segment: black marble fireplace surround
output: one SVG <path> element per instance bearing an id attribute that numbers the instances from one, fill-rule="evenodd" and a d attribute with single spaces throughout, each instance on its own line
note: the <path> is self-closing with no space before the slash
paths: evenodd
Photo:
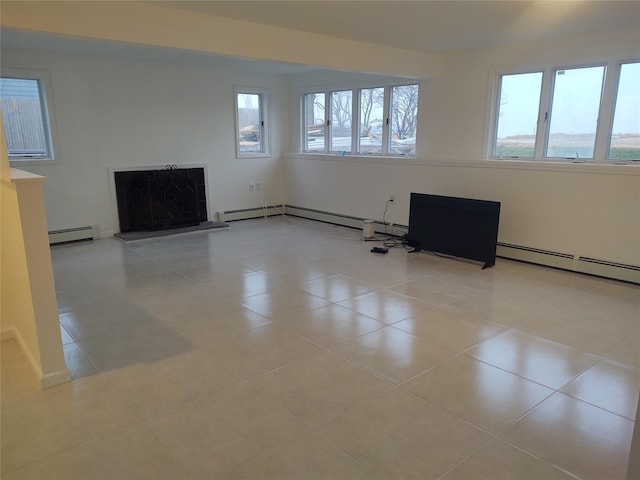
<path id="1" fill-rule="evenodd" d="M 198 225 L 207 221 L 206 197 L 204 168 L 179 168 L 175 165 L 168 165 L 163 169 L 114 172 L 115 185 L 120 232 L 152 231 Z"/>

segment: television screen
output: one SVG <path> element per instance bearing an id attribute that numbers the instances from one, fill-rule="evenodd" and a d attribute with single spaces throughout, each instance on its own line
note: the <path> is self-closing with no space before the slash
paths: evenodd
<path id="1" fill-rule="evenodd" d="M 408 237 L 408 242 L 416 251 L 423 250 L 484 262 L 484 269 L 495 264 L 500 208 L 500 202 L 417 193 L 411 193 Z"/>

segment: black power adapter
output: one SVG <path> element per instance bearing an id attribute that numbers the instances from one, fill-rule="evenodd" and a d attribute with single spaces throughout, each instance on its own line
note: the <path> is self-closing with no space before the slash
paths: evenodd
<path id="1" fill-rule="evenodd" d="M 388 248 L 380 247 L 373 247 L 370 251 L 370 252 L 375 253 L 384 254 L 388 253 Z"/>

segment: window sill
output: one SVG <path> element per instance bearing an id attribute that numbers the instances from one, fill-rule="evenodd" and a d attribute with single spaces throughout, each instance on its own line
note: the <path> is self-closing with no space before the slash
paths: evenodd
<path id="1" fill-rule="evenodd" d="M 241 159 L 262 158 L 270 158 L 272 157 L 271 153 L 252 153 L 250 154 L 235 155 L 237 159 Z"/>
<path id="2" fill-rule="evenodd" d="M 303 153 L 291 152 L 285 154 L 285 158 L 323 161 L 348 162 L 371 164 L 379 164 L 457 168 L 486 168 L 516 170 L 549 171 L 571 173 L 583 173 L 629 175 L 640 176 L 640 162 L 623 164 L 609 163 L 593 163 L 581 162 L 577 163 L 506 159 L 502 160 L 492 159 L 461 160 L 453 159 L 426 160 L 421 158 L 409 157 L 369 156 Z"/>
<path id="3" fill-rule="evenodd" d="M 403 156 L 376 155 L 364 155 L 352 154 L 332 153 L 291 152 L 284 154 L 288 158 L 299 158 L 329 161 L 352 162 L 367 163 L 392 164 L 421 165 L 425 163 L 414 156 L 403 155 Z"/>
<path id="4" fill-rule="evenodd" d="M 41 158 L 37 159 L 15 159 L 9 158 L 10 166 L 13 168 L 18 168 L 34 166 L 39 166 L 56 165 L 60 162 L 56 159 L 45 159 Z"/>
<path id="5" fill-rule="evenodd" d="M 640 175 L 640 162 L 618 162 L 610 161 L 606 162 L 586 161 L 559 160 L 555 161 L 549 160 L 540 160 L 509 158 L 502 159 L 492 158 L 481 161 L 489 166 L 520 169 L 569 172 L 592 173 L 611 173 Z"/>

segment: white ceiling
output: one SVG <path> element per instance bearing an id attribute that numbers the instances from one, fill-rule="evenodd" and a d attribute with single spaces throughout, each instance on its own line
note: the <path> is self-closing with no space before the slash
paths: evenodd
<path id="1" fill-rule="evenodd" d="M 88 55 L 154 62 L 236 69 L 262 73 L 295 74 L 318 70 L 319 69 L 311 66 L 271 62 L 176 49 L 142 45 L 137 45 L 121 42 L 113 42 L 84 38 L 83 39 L 3 28 L 0 32 L 0 45 L 5 47 L 30 49 L 59 52 L 86 54 Z"/>
<path id="2" fill-rule="evenodd" d="M 186 10 L 203 14 L 237 19 L 353 40 L 436 53 L 448 53 L 527 42 L 549 38 L 629 27 L 640 27 L 640 1 L 595 1 L 591 0 L 517 1 L 459 0 L 437 1 L 404 1 L 400 0 L 382 1 L 301 0 L 297 1 L 275 0 L 185 1 L 154 1 L 148 2 L 165 8 Z M 3 28 L 0 32 L 0 42 L 3 46 L 82 53 L 131 59 L 245 69 L 251 71 L 289 74 L 316 71 L 318 67 L 241 59 L 181 50 L 94 40 L 69 38 Z"/>
<path id="3" fill-rule="evenodd" d="M 348 39 L 436 53 L 444 53 L 528 42 L 549 38 L 608 30 L 614 28 L 640 26 L 640 1 L 597 1 L 593 0 L 517 1 L 459 0 L 437 1 L 420 0 L 408 1 L 397 0 L 387 1 L 336 1 L 322 0 L 276 1 L 268 0 L 246 1 L 196 1 L 184 0 L 151 2 L 166 7 L 243 20 Z"/>

